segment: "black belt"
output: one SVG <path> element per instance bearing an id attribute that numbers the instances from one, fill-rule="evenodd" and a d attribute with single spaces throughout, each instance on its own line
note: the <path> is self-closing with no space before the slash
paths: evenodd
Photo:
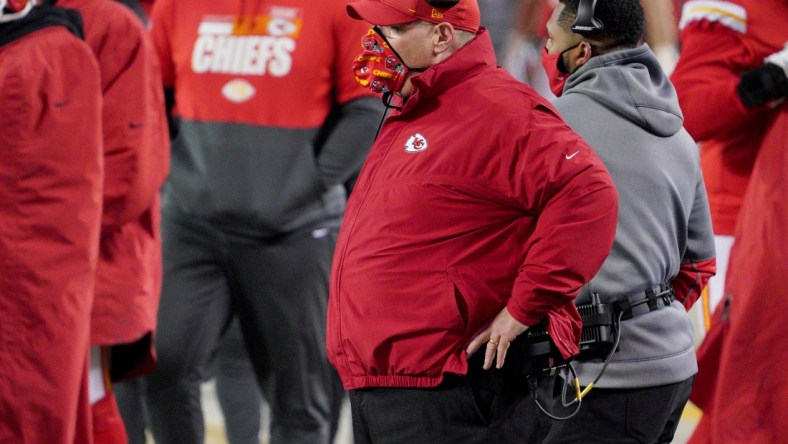
<path id="1" fill-rule="evenodd" d="M 675 299 L 675 294 L 671 284 L 666 282 L 647 289 L 643 292 L 635 294 L 614 303 L 623 314 L 622 320 L 630 319 L 637 316 L 658 310 L 664 307 L 670 306 Z"/>

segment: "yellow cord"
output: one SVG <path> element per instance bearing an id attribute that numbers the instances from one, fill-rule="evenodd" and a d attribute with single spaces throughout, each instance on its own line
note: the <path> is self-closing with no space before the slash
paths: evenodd
<path id="1" fill-rule="evenodd" d="M 594 383 L 590 383 L 585 389 L 581 391 L 580 386 L 579 380 L 578 378 L 574 378 L 574 384 L 576 395 L 577 401 L 582 400 L 585 395 L 594 387 Z"/>
<path id="2" fill-rule="evenodd" d="M 709 332 L 711 325 L 711 308 L 709 290 L 708 284 L 702 291 L 701 296 L 701 304 L 702 302 L 701 310 L 702 310 L 705 332 Z"/>
<path id="3" fill-rule="evenodd" d="M 594 385 L 595 384 L 591 383 L 582 391 L 583 392 L 579 394 L 578 399 L 582 399 L 594 386 Z"/>

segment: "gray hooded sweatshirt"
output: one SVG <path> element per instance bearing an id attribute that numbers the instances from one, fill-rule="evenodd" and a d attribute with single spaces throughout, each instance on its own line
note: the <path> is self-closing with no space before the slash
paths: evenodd
<path id="1" fill-rule="evenodd" d="M 698 147 L 683 127 L 683 118 L 675 91 L 647 44 L 637 48 L 618 51 L 592 58 L 569 77 L 562 96 L 552 102 L 566 121 L 597 153 L 606 165 L 619 191 L 619 216 L 615 241 L 610 254 L 597 274 L 583 289 L 575 301 L 577 305 L 589 304 L 591 292 L 598 293 L 603 303 L 639 295 L 645 297 L 644 290 L 675 278 L 682 262 L 695 262 L 715 258 L 714 243 L 707 198 L 700 167 Z M 596 386 L 606 388 L 633 388 L 658 386 L 683 381 L 697 373 L 693 327 L 682 303 L 674 302 L 669 306 L 622 321 L 620 349 Z M 602 367 L 602 359 L 574 363 L 583 386 L 593 382 Z"/>

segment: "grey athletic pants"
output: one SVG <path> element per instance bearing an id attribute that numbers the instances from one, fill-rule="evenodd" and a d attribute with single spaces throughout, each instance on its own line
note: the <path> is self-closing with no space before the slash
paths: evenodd
<path id="1" fill-rule="evenodd" d="M 200 403 L 200 384 L 211 376 L 211 364 L 223 332 L 234 314 L 238 317 L 248 352 L 262 390 L 271 408 L 271 443 L 327 443 L 331 442 L 332 424 L 340 411 L 342 392 L 338 377 L 326 359 L 325 344 L 326 313 L 330 266 L 336 239 L 337 229 L 320 229 L 294 233 L 274 239 L 252 239 L 231 234 L 205 222 L 165 211 L 162 220 L 164 276 L 156 339 L 158 364 L 154 372 L 146 377 L 146 401 L 156 444 L 203 444 L 204 426 Z"/>
<path id="2" fill-rule="evenodd" d="M 214 365 L 214 373 L 216 380 L 216 394 L 224 417 L 225 433 L 229 444 L 260 444 L 262 396 L 255 372 L 247 353 L 238 321 L 234 318 L 221 340 Z M 144 391 L 141 379 L 112 384 L 119 409 L 127 434 L 128 444 L 147 444 L 145 431 L 148 422 L 144 410 Z"/>
<path id="3" fill-rule="evenodd" d="M 215 364 L 216 392 L 220 407 L 224 417 L 225 428 L 228 444 L 260 444 L 260 434 L 262 423 L 262 415 L 263 397 L 257 378 L 246 349 L 238 320 L 234 318 L 220 343 Z"/>

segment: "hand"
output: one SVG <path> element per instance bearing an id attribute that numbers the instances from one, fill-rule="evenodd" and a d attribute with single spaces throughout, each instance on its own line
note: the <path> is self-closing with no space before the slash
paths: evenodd
<path id="1" fill-rule="evenodd" d="M 737 87 L 737 92 L 743 105 L 747 108 L 761 106 L 775 100 L 780 101 L 788 97 L 788 43 L 782 50 L 772 54 L 766 58 L 764 63 L 761 67 L 742 73 L 740 81 Z"/>
<path id="2" fill-rule="evenodd" d="M 507 308 L 504 308 L 496 317 L 493 321 L 492 324 L 477 334 L 469 344 L 466 350 L 467 355 L 470 356 L 479 349 L 482 345 L 486 344 L 483 368 L 487 370 L 491 368 L 493 360 L 497 354 L 496 368 L 500 369 L 504 364 L 506 353 L 512 341 L 518 336 L 529 328 L 512 317 Z"/>

